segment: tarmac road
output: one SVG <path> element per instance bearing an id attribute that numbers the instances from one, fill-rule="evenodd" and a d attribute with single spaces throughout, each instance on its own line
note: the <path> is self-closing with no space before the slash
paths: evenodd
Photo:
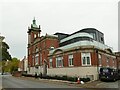
<path id="1" fill-rule="evenodd" d="M 19 77 L 21 78 L 17 77 L 14 77 L 10 75 L 6 75 L 2 76 L 2 84 L 3 88 L 6 88 L 4 89 L 8 88 L 8 90 L 11 88 L 26 88 L 24 89 L 26 90 L 28 87 L 29 89 L 32 88 L 34 89 L 39 88 L 37 89 L 41 88 L 45 89 L 43 88 L 48 88 L 52 90 L 52 89 L 61 88 L 64 90 L 66 90 L 68 87 L 68 90 L 72 89 L 70 90 L 72 90 L 76 89 L 74 90 L 119 90 L 118 87 L 119 86 L 118 83 L 120 81 L 112 82 L 105 82 L 97 81 L 89 83 L 83 85 L 73 84 L 69 84 L 57 82 L 53 82 L 48 80 L 41 80 L 40 78 L 40 80 L 33 78 L 27 79 L 29 78 L 23 77 L 24 78 Z M 10 89 L 12 90 L 14 89 Z"/>
<path id="2" fill-rule="evenodd" d="M 31 80 L 24 79 L 26 80 L 15 78 L 17 77 L 7 76 L 3 76 L 2 78 L 2 82 L 3 88 L 77 88 L 77 87 L 66 85 L 61 85 L 53 83 L 39 82 L 41 81 L 33 80 L 35 81 Z"/>

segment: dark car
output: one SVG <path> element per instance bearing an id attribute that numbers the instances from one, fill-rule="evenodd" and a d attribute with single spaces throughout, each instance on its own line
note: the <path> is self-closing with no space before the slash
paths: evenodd
<path id="1" fill-rule="evenodd" d="M 120 69 L 118 69 L 118 78 L 120 81 Z"/>
<path id="2" fill-rule="evenodd" d="M 118 80 L 119 76 L 118 74 L 118 70 L 116 69 L 107 67 L 107 69 L 105 66 L 104 68 L 100 68 L 99 79 L 101 80 L 105 80 L 114 81 Z"/>

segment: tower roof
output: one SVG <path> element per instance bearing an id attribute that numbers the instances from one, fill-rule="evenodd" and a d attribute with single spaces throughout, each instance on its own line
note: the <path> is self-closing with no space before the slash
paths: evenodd
<path id="1" fill-rule="evenodd" d="M 34 19 L 32 21 L 31 27 L 28 27 L 28 33 L 31 33 L 29 32 L 34 31 L 41 32 L 40 28 L 40 24 L 38 27 L 36 23 L 35 16 Z"/>
<path id="2" fill-rule="evenodd" d="M 34 16 L 33 23 L 31 24 L 31 28 L 38 28 L 37 24 L 36 26 L 36 21 Z"/>

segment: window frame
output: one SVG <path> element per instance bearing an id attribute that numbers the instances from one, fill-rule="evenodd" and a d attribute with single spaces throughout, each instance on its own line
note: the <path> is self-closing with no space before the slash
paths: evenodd
<path id="1" fill-rule="evenodd" d="M 49 68 L 53 68 L 53 62 L 52 64 L 53 60 L 52 58 L 49 58 Z"/>
<path id="2" fill-rule="evenodd" d="M 113 63 L 112 61 L 113 65 L 113 68 L 117 67 L 116 66 L 116 62 L 114 58 L 113 59 Z"/>
<path id="3" fill-rule="evenodd" d="M 107 55 L 106 60 L 106 66 L 109 67 L 110 67 L 110 59 Z"/>
<path id="4" fill-rule="evenodd" d="M 81 55 L 82 66 L 91 66 L 91 53 L 89 52 L 82 52 Z M 88 56 L 89 58 L 89 65 L 88 62 Z M 84 62 L 83 60 L 84 57 Z"/>
<path id="5" fill-rule="evenodd" d="M 56 67 L 63 67 L 63 57 L 61 56 L 57 56 L 56 59 Z M 57 63 L 60 63 L 57 61 L 61 61 L 61 65 Z"/>
<path id="6" fill-rule="evenodd" d="M 100 54 L 98 54 L 98 61 L 99 59 L 98 63 L 99 61 L 99 66 L 102 66 L 102 55 Z"/>
<path id="7" fill-rule="evenodd" d="M 39 63 L 39 56 L 38 52 L 35 56 L 35 65 L 38 65 Z"/>
<path id="8" fill-rule="evenodd" d="M 68 57 L 68 62 L 69 66 L 74 66 L 74 58 L 73 54 L 69 54 Z"/>
<path id="9" fill-rule="evenodd" d="M 32 66 L 36 65 L 35 64 L 34 60 L 34 56 L 32 56 Z"/>

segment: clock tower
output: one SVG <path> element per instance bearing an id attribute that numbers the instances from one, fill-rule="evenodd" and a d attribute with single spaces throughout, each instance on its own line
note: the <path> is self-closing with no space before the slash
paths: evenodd
<path id="1" fill-rule="evenodd" d="M 28 27 L 28 48 L 30 44 L 31 45 L 34 41 L 36 38 L 40 37 L 41 30 L 40 29 L 40 24 L 39 27 L 36 25 L 36 21 L 34 17 L 33 22 L 31 25 L 31 27 Z"/>

